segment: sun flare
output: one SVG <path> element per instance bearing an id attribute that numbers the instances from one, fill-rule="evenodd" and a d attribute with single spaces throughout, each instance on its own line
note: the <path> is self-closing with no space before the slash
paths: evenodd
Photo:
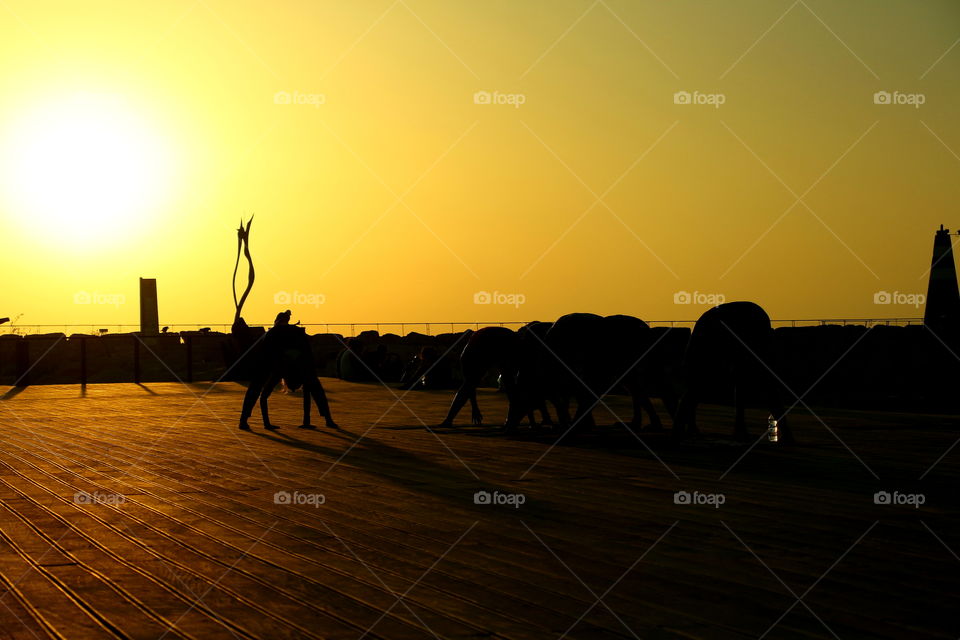
<path id="1" fill-rule="evenodd" d="M 86 245 L 120 241 L 144 228 L 146 219 L 169 197 L 172 162 L 169 142 L 121 98 L 107 95 L 79 94 L 66 99 L 34 108 L 15 119 L 3 139 L 3 204 L 29 231 L 57 244 L 82 242 Z"/>

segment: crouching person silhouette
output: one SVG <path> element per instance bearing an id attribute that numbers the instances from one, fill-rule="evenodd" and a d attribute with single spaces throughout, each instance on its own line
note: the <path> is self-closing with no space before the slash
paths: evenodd
<path id="1" fill-rule="evenodd" d="M 314 428 L 310 421 L 310 404 L 312 398 L 328 428 L 339 428 L 332 418 L 325 393 L 317 376 L 308 338 L 303 327 L 289 324 L 291 313 L 288 309 L 278 315 L 273 326 L 250 355 L 251 363 L 251 379 L 244 397 L 239 426 L 240 430 L 250 430 L 248 420 L 259 397 L 264 429 L 272 430 L 279 428 L 270 422 L 268 408 L 268 398 L 282 379 L 292 391 L 303 387 L 303 422 L 299 428 Z"/>

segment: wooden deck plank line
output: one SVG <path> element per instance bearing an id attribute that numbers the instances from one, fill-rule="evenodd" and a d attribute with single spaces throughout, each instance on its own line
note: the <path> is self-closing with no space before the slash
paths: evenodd
<path id="1" fill-rule="evenodd" d="M 508 438 L 491 426 L 425 431 L 444 416 L 453 392 L 412 392 L 384 415 L 396 398 L 383 387 L 323 380 L 343 432 L 299 430 L 300 397 L 274 394 L 270 410 L 280 432 L 235 430 L 243 388 L 235 383 L 111 385 L 29 387 L 0 404 L 0 587 L 20 621 L 0 606 L 0 622 L 11 622 L 11 637 L 157 637 L 207 589 L 209 594 L 175 626 L 185 637 L 358 638 L 390 607 L 368 638 L 556 638 L 569 629 L 569 638 L 757 638 L 785 613 L 768 638 L 958 637 L 960 622 L 952 614 L 959 590 L 953 550 L 960 548 L 960 521 L 953 500 L 958 455 L 946 455 L 922 482 L 918 480 L 957 438 L 955 417 L 815 409 L 870 470 L 810 414 L 793 417 L 802 445 L 791 452 L 762 443 L 720 479 L 745 448 L 729 438 L 731 411 L 706 405 L 699 420 L 707 436 L 700 444 L 676 446 L 666 434 L 641 434 L 660 460 L 622 428 L 607 428 L 614 415 L 598 410 L 598 431 L 554 445 L 555 434 L 526 431 Z M 920 510 L 872 504 L 877 490 L 922 491 L 928 500 Z M 473 491 L 521 492 L 527 500 L 520 508 L 473 504 Z M 675 504 L 678 490 L 724 493 L 722 508 Z M 317 508 L 274 503 L 275 491 L 322 493 L 327 501 Z M 496 422 L 506 410 L 503 395 L 482 389 L 479 399 L 485 415 Z M 121 504 L 77 505 L 72 496 L 78 490 L 125 496 Z M 612 395 L 608 402 L 618 417 L 630 415 L 626 399 Z M 752 409 L 747 415 L 758 435 L 765 414 Z"/>
<path id="2" fill-rule="evenodd" d="M 289 567 L 284 567 L 276 563 L 274 558 L 261 557 L 258 553 L 252 552 L 247 554 L 246 559 L 259 561 L 263 566 L 285 570 L 297 578 L 305 582 L 312 583 L 314 588 L 324 589 L 324 584 L 315 578 L 299 572 Z M 181 522 L 156 510 L 152 510 L 157 517 L 169 519 L 175 524 L 180 524 L 194 533 L 198 533 L 205 536 L 211 541 L 234 552 L 241 552 L 243 543 L 239 546 L 230 545 L 218 540 L 194 526 Z M 279 576 L 274 576 L 271 582 L 265 582 L 265 586 L 281 591 L 288 595 L 293 595 L 288 591 L 279 589 L 275 581 L 281 579 Z M 139 503 L 135 500 L 129 500 L 124 505 L 123 513 L 128 517 L 133 517 L 130 512 L 130 506 Z M 260 539 L 262 533 L 258 536 L 243 533 L 236 529 L 232 530 L 243 535 L 247 544 L 251 541 Z M 379 606 L 388 606 L 392 602 L 386 594 L 381 594 Z M 378 605 L 368 597 L 363 603 L 371 607 L 371 611 L 375 611 Z M 367 585 L 379 591 L 381 586 L 375 581 L 366 580 Z M 352 573 L 342 569 L 340 576 L 354 580 Z M 486 609 L 485 614 L 495 617 L 499 614 L 496 609 Z M 280 545 L 270 545 L 286 555 L 291 555 Z M 400 591 L 408 584 L 398 584 L 393 587 L 393 591 Z M 435 620 L 429 625 L 439 630 L 443 627 Z M 149 526 L 143 518 L 136 518 L 137 522 L 144 526 Z M 295 560 L 311 562 L 310 557 L 302 556 Z M 523 621 L 522 617 L 513 617 L 513 622 L 518 623 Z M 211 553 L 204 552 L 205 556 L 211 558 L 216 557 Z M 170 539 L 180 544 L 185 544 L 180 540 L 176 540 L 170 536 Z M 159 533 L 164 534 L 158 528 L 150 527 Z M 331 576 L 326 573 L 323 577 L 329 580 Z M 467 624 L 467 620 L 460 620 L 460 624 Z M 343 556 L 354 564 L 349 556 Z M 303 602 L 303 606 L 310 606 L 309 603 Z M 261 546 L 266 546 L 266 542 L 262 542 Z M 466 603 L 467 599 L 459 598 Z M 355 566 L 349 567 L 355 571 Z M 72 489 L 72 486 L 68 485 L 68 489 Z M 378 600 L 375 596 L 372 600 Z M 261 571 L 265 568 L 259 567 Z M 118 513 L 119 509 L 114 508 Z M 219 530 L 223 530 L 222 526 Z"/>
<path id="3" fill-rule="evenodd" d="M 54 492 L 38 484 L 39 489 L 47 491 L 50 498 L 73 509 L 87 520 L 96 522 L 102 530 L 98 535 L 93 535 L 67 520 L 44 505 L 36 498 L 24 493 L 24 497 L 73 530 L 102 551 L 105 557 L 124 563 L 124 554 L 114 553 L 100 542 L 103 538 L 127 541 L 135 548 L 148 554 L 203 585 L 204 589 L 196 588 L 194 592 L 205 593 L 208 588 L 212 592 L 203 599 L 208 602 L 215 599 L 221 592 L 225 595 L 220 599 L 246 601 L 248 608 L 263 616 L 271 617 L 279 624 L 286 624 L 297 627 L 297 633 L 312 637 L 314 632 L 300 625 L 295 625 L 243 595 L 243 591 L 227 588 L 231 578 L 244 573 L 246 578 L 259 583 L 261 589 L 247 585 L 249 590 L 262 596 L 264 589 L 275 591 L 270 583 L 235 566 L 238 554 L 242 559 L 244 549 L 235 549 L 236 555 L 221 560 L 197 548 L 190 549 L 190 544 L 181 544 L 181 554 L 178 559 L 174 554 L 164 556 L 154 551 L 150 545 L 142 543 L 138 538 L 146 538 L 148 528 L 159 538 L 150 540 L 159 546 L 166 540 L 173 540 L 160 530 L 126 514 L 127 524 L 119 527 L 113 525 L 103 517 L 92 512 L 80 510 Z M 198 602 L 196 593 L 180 594 L 186 605 L 185 610 Z M 192 561 L 188 566 L 182 554 L 184 550 L 191 552 Z M 258 637 L 255 632 L 244 629 L 233 629 L 254 637 Z M 222 622 L 224 618 L 209 609 L 204 610 Z M 333 626 L 333 619 L 320 620 L 328 626 Z M 300 608 L 308 608 L 308 603 L 299 599 Z M 281 593 L 270 596 L 274 605 Z M 195 569 L 199 566 L 206 567 L 206 573 Z M 176 594 L 178 590 L 171 588 L 171 592 Z M 301 637 L 296 634 L 289 637 Z"/>

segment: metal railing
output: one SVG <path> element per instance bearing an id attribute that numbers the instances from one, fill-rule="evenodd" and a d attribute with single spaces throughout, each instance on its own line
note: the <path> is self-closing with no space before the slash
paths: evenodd
<path id="1" fill-rule="evenodd" d="M 402 336 L 410 332 L 417 332 L 430 335 L 449 332 L 454 333 L 489 326 L 498 326 L 516 329 L 528 323 L 524 321 L 476 321 L 472 322 L 368 322 L 346 323 L 302 323 L 309 333 L 336 333 L 353 338 L 364 331 L 373 330 L 379 333 L 395 333 Z M 139 331 L 139 323 L 125 324 L 14 324 L 0 325 L 0 334 L 31 335 L 53 333 L 95 335 L 126 333 Z M 797 327 L 834 325 L 893 326 L 921 325 L 924 318 L 916 317 L 897 318 L 832 318 L 776 319 L 771 321 L 774 327 Z M 231 324 L 225 323 L 183 323 L 166 325 L 170 332 L 197 331 L 201 329 L 208 329 L 213 332 L 230 333 Z M 649 326 L 692 327 L 697 320 L 647 320 Z M 269 327 L 273 323 L 252 323 L 251 326 Z"/>
<path id="2" fill-rule="evenodd" d="M 474 321 L 472 322 L 365 322 L 343 323 L 301 323 L 309 333 L 337 333 L 347 336 L 355 336 L 364 331 L 374 330 L 380 333 L 397 333 L 403 336 L 410 332 L 418 332 L 433 335 L 449 332 L 453 333 L 489 326 L 510 327 L 516 329 L 528 323 L 524 321 Z M 0 325 L 0 334 L 11 334 L 30 335 L 50 333 L 97 335 L 136 332 L 141 328 L 136 322 L 128 324 L 32 324 Z M 230 323 L 184 323 L 164 325 L 172 333 L 208 329 L 212 332 L 230 333 Z M 272 321 L 262 323 L 248 323 L 252 326 L 272 327 Z"/>

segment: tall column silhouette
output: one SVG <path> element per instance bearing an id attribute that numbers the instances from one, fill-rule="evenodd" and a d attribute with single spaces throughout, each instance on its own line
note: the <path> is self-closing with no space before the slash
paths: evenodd
<path id="1" fill-rule="evenodd" d="M 924 324 L 934 330 L 955 329 L 960 328 L 960 292 L 949 230 L 941 226 L 936 232 L 924 316 Z"/>
<path id="2" fill-rule="evenodd" d="M 156 279 L 150 278 L 150 279 L 140 277 L 140 330 L 143 335 L 155 335 L 159 333 L 158 309 L 157 287 Z"/>

